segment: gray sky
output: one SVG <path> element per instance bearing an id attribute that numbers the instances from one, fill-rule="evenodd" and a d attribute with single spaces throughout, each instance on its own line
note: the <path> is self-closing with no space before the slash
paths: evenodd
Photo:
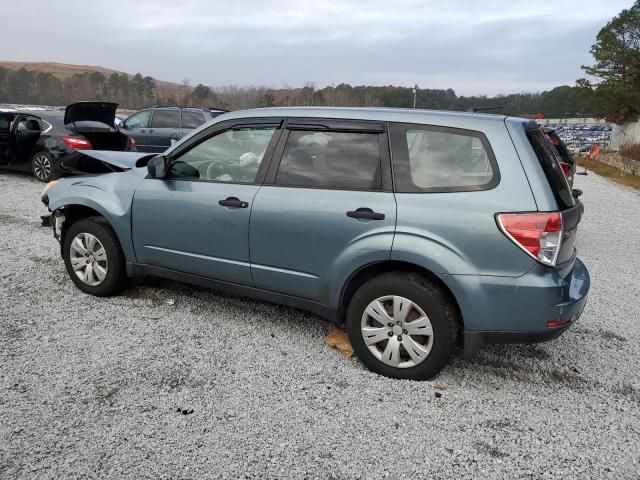
<path id="1" fill-rule="evenodd" d="M 452 88 L 459 94 L 489 94 L 544 90 L 562 84 L 572 84 L 583 75 L 579 66 L 591 62 L 589 50 L 599 29 L 623 8 L 631 7 L 633 0 L 366 0 L 317 0 L 309 3 L 301 0 L 92 0 L 34 0 L 3 2 L 0 60 L 41 61 L 99 65 L 132 73 L 139 72 L 164 80 L 221 85 L 301 86 L 310 81 L 320 87 L 340 83 L 409 86 L 416 82 L 423 88 Z"/>

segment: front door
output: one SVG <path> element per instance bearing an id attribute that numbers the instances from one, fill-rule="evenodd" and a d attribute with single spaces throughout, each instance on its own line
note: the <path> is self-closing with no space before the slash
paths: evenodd
<path id="1" fill-rule="evenodd" d="M 134 139 L 136 143 L 136 150 L 140 152 L 150 152 L 148 131 L 151 115 L 151 110 L 142 110 L 127 118 L 123 123 L 123 133 L 125 133 Z"/>
<path id="2" fill-rule="evenodd" d="M 171 155 L 168 179 L 144 179 L 134 195 L 132 211 L 132 233 L 136 255 L 139 263 L 242 285 L 252 286 L 249 251 L 249 220 L 254 198 L 264 178 L 265 170 L 280 131 L 278 119 L 249 125 L 229 124 L 225 127 L 212 126 L 210 132 L 203 132 Z"/>
<path id="3" fill-rule="evenodd" d="M 9 163 L 13 160 L 14 150 L 11 132 L 12 123 L 16 116 L 16 114 L 11 112 L 0 112 L 0 165 L 5 165 Z"/>
<path id="4" fill-rule="evenodd" d="M 266 182 L 255 197 L 251 220 L 250 242 L 253 279 L 257 287 L 329 304 L 333 302 L 329 288 L 345 280 L 345 272 L 352 272 L 364 264 L 387 260 L 390 255 L 395 228 L 396 206 L 390 183 L 390 169 L 384 123 L 337 121 L 314 119 L 307 122 L 288 122 L 278 152 L 283 151 L 280 163 L 271 168 Z"/>

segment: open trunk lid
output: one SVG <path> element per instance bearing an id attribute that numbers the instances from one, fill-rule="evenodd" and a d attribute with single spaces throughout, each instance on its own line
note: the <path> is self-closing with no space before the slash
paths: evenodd
<path id="1" fill-rule="evenodd" d="M 562 218 L 562 236 L 556 262 L 556 266 L 560 273 L 567 272 L 572 268 L 576 256 L 575 247 L 577 229 L 582 217 L 583 205 L 573 196 L 573 192 L 561 168 L 549 142 L 540 128 L 529 128 L 526 133 L 529 141 L 540 163 L 552 191 Z"/>
<path id="2" fill-rule="evenodd" d="M 65 109 L 64 122 L 67 126 L 71 125 L 81 129 L 83 125 L 89 127 L 93 125 L 94 128 L 101 124 L 115 128 L 115 117 L 118 104 L 109 102 L 85 101 L 70 104 Z"/>

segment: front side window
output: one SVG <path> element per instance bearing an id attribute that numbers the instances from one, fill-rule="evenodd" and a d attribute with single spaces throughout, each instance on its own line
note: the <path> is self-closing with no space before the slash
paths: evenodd
<path id="1" fill-rule="evenodd" d="M 182 115 L 182 128 L 187 129 L 192 129 L 196 128 L 205 123 L 205 118 L 202 112 L 195 111 L 183 110 Z"/>
<path id="2" fill-rule="evenodd" d="M 10 129 L 11 124 L 15 118 L 16 114 L 12 113 L 0 113 L 0 132 L 7 133 Z"/>
<path id="3" fill-rule="evenodd" d="M 368 133 L 292 130 L 289 135 L 275 181 L 277 185 L 291 186 L 364 190 L 379 190 L 381 186 L 379 135 L 375 133 Z"/>
<path id="4" fill-rule="evenodd" d="M 157 109 L 153 114 L 151 121 L 151 128 L 181 128 L 180 112 L 179 109 Z"/>
<path id="5" fill-rule="evenodd" d="M 170 169 L 169 178 L 189 180 L 210 181 L 240 183 L 254 183 L 267 149 L 276 130 L 274 126 L 258 127 L 236 128 L 219 133 L 203 141 L 173 160 Z"/>
<path id="6" fill-rule="evenodd" d="M 148 128 L 151 111 L 149 110 L 138 112 L 129 117 L 124 121 L 124 125 L 126 129 L 143 128 Z"/>
<path id="7" fill-rule="evenodd" d="M 482 133 L 458 129 L 404 124 L 393 124 L 391 130 L 393 161 L 396 190 L 400 192 L 439 192 L 480 190 L 491 188 L 498 183 L 497 167 L 487 140 Z"/>

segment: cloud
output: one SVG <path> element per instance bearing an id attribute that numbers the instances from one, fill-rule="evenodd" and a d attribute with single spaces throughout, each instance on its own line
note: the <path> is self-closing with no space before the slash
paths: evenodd
<path id="1" fill-rule="evenodd" d="M 622 9 L 630 6 L 630 0 L 574 0 L 556 1 L 462 0 L 446 1 L 397 0 L 393 1 L 320 0 L 312 3 L 289 0 L 258 1 L 150 0 L 95 2 L 33 0 L 27 5 L 17 1 L 3 6 L 5 23 L 0 35 L 7 60 L 54 61 L 100 65 L 130 72 L 141 72 L 160 79 L 217 85 L 301 85 L 311 80 L 319 86 L 335 83 L 411 85 L 416 82 L 423 88 L 453 88 L 460 94 L 489 94 L 540 90 L 563 84 L 572 84 L 581 74 L 580 65 L 591 62 L 589 49 L 599 28 Z"/>

